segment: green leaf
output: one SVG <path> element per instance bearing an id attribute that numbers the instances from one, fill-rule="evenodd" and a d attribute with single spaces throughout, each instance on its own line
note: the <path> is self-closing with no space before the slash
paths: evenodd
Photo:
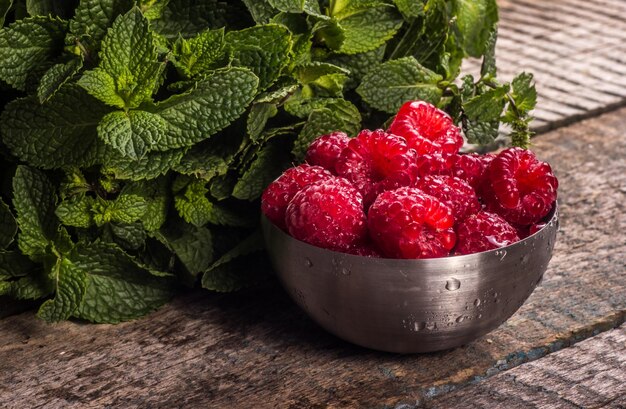
<path id="1" fill-rule="evenodd" d="M 46 301 L 41 305 L 37 313 L 38 317 L 48 322 L 56 322 L 64 320 L 70 317 L 79 307 L 85 295 L 87 278 L 85 273 L 75 266 L 68 259 L 59 259 L 53 269 L 51 277 L 55 287 L 55 294 L 54 298 Z"/>
<path id="2" fill-rule="evenodd" d="M 328 62 L 341 67 L 349 71 L 349 80 L 346 86 L 351 89 L 356 87 L 361 82 L 363 78 L 370 70 L 378 65 L 383 59 L 385 51 L 385 44 L 377 49 L 363 53 L 347 55 L 345 54 L 339 54 L 333 55 L 326 61 Z"/>
<path id="3" fill-rule="evenodd" d="M 288 29 L 281 25 L 270 24 L 252 27 L 239 31 L 230 31 L 225 38 L 227 46 L 233 55 L 233 65 L 247 67 L 259 78 L 259 90 L 266 90 L 278 77 L 284 67 L 288 65 L 291 46 L 291 35 Z"/>
<path id="4" fill-rule="evenodd" d="M 127 184 L 121 192 L 122 195 L 133 195 L 141 197 L 146 201 L 146 209 L 144 214 L 140 219 L 145 229 L 149 231 L 153 231 L 157 230 L 165 223 L 169 206 L 170 199 L 168 191 L 168 180 L 165 176 L 153 180 L 133 182 Z"/>
<path id="5" fill-rule="evenodd" d="M 161 229 L 159 239 L 169 248 L 173 251 L 190 274 L 195 277 L 200 273 L 208 269 L 213 259 L 213 241 L 211 233 L 208 228 L 195 226 L 184 223 L 180 223 L 175 226 L 171 226 L 167 229 Z"/>
<path id="6" fill-rule="evenodd" d="M 1 28 L 4 24 L 6 16 L 8 12 L 13 4 L 13 0 L 0 0 L 0 26 Z"/>
<path id="7" fill-rule="evenodd" d="M 40 103 L 43 103 L 47 101 L 66 83 L 75 75 L 79 72 L 83 65 L 82 60 L 75 58 L 67 62 L 53 65 L 43 76 L 40 81 L 37 91 L 37 95 Z"/>
<path id="8" fill-rule="evenodd" d="M 256 23 L 259 24 L 267 24 L 272 17 L 278 12 L 267 0 L 242 0 L 245 5 Z"/>
<path id="9" fill-rule="evenodd" d="M 506 95 L 509 90 L 509 86 L 501 86 L 487 91 L 470 99 L 464 103 L 463 107 L 465 115 L 470 119 L 476 121 L 490 122 L 491 121 L 499 121 L 502 112 L 506 102 Z"/>
<path id="10" fill-rule="evenodd" d="M 393 0 L 396 6 L 405 17 L 405 18 L 418 17 L 424 14 L 424 0 Z"/>
<path id="11" fill-rule="evenodd" d="M 157 19 L 162 17 L 170 2 L 170 0 L 139 0 L 138 5 L 143 14 L 149 19 Z"/>
<path id="12" fill-rule="evenodd" d="M 54 287 L 50 281 L 37 275 L 28 275 L 13 281 L 0 282 L 0 295 L 5 295 L 18 300 L 34 300 L 44 298 L 52 293 Z"/>
<path id="13" fill-rule="evenodd" d="M 220 28 L 228 25 L 227 18 L 231 12 L 228 2 L 221 0 L 177 0 L 169 2 L 160 17 L 151 21 L 151 25 L 154 30 L 167 38 L 172 40 L 177 39 L 179 35 L 185 38 L 193 37 L 203 30 Z"/>
<path id="14" fill-rule="evenodd" d="M 345 132 L 349 135 L 355 135 L 360 129 L 361 116 L 357 108 L 351 102 L 341 99 L 328 101 L 322 108 L 312 110 L 307 121 L 302 129 L 295 142 L 292 153 L 297 158 L 302 158 L 311 142 L 321 135 L 327 134 L 336 131 L 341 131 Z"/>
<path id="15" fill-rule="evenodd" d="M 496 54 L 497 30 L 497 26 L 493 28 L 485 46 L 484 54 L 482 63 L 481 68 L 481 77 L 490 76 L 495 77 L 497 73 L 496 60 Z"/>
<path id="16" fill-rule="evenodd" d="M 113 23 L 118 16 L 129 11 L 133 4 L 133 0 L 80 0 L 73 17 L 69 24 L 70 32 L 78 39 L 86 38 L 90 47 L 90 52 L 95 52 L 99 50 L 100 44 L 107 32 L 107 30 Z"/>
<path id="17" fill-rule="evenodd" d="M 270 143 L 263 148 L 257 155 L 255 159 L 234 187 L 232 194 L 233 197 L 243 200 L 255 200 L 260 197 L 263 191 L 275 178 L 279 176 L 288 161 L 288 157 L 286 154 L 283 143 Z"/>
<path id="18" fill-rule="evenodd" d="M 220 63 L 225 54 L 224 45 L 224 29 L 217 30 L 207 30 L 188 40 L 180 37 L 175 42 L 172 49 L 174 56 L 173 64 L 185 78 L 190 78 L 206 72 L 216 67 L 216 63 Z"/>
<path id="19" fill-rule="evenodd" d="M 269 4 L 273 7 L 281 11 L 291 13 L 302 13 L 304 9 L 305 0 L 269 0 Z"/>
<path id="20" fill-rule="evenodd" d="M 230 161 L 238 149 L 238 145 L 233 147 L 226 144 L 214 143 L 211 139 L 210 143 L 201 143 L 196 145 L 189 150 L 178 164 L 174 166 L 174 170 L 185 175 L 191 175 L 204 180 L 210 180 L 216 176 L 225 174 L 228 170 Z"/>
<path id="21" fill-rule="evenodd" d="M 41 106 L 35 97 L 18 99 L 7 105 L 0 118 L 0 131 L 4 142 L 15 156 L 32 165 L 47 169 L 74 166 L 88 166 L 95 163 L 99 155 L 99 146 L 96 134 L 96 127 L 99 121 L 109 110 L 76 85 L 72 84 L 65 86 L 46 103 Z"/>
<path id="22" fill-rule="evenodd" d="M 106 153 L 103 160 L 104 167 L 103 172 L 112 174 L 117 179 L 139 181 L 137 180 L 152 179 L 165 174 L 173 167 L 179 163 L 187 149 L 178 149 L 162 152 L 151 152 L 139 159 L 135 160 L 119 155 L 116 150 L 110 148 Z"/>
<path id="23" fill-rule="evenodd" d="M 403 23 L 402 17 L 393 6 L 380 1 L 364 0 L 342 0 L 333 2 L 330 14 L 335 20 L 342 33 L 342 39 L 337 43 L 333 40 L 328 46 L 342 53 L 349 54 L 363 53 L 378 48 L 395 35 Z M 331 28 L 330 33 L 326 27 L 319 32 L 324 38 L 328 33 L 332 37 L 336 37 L 336 28 Z"/>
<path id="24" fill-rule="evenodd" d="M 26 0 L 26 9 L 29 15 L 34 16 L 44 16 L 51 15 L 63 18 L 68 18 L 72 13 L 73 5 L 71 1 L 45 0 Z"/>
<path id="25" fill-rule="evenodd" d="M 36 261 L 46 254 L 47 248 L 56 237 L 59 226 L 59 222 L 55 214 L 56 202 L 55 188 L 44 173 L 36 169 L 22 165 L 19 165 L 13 180 L 13 204 L 16 210 L 19 229 L 18 244 L 21 251 Z"/>
<path id="26" fill-rule="evenodd" d="M 537 98 L 537 94 L 535 86 L 533 83 L 533 74 L 524 72 L 522 72 L 515 77 L 511 83 L 512 92 L 511 94 L 516 107 L 519 112 L 526 114 L 535 108 Z"/>
<path id="27" fill-rule="evenodd" d="M 249 224 L 249 220 L 242 217 L 225 207 L 216 204 L 210 201 L 207 196 L 208 191 L 206 184 L 203 180 L 194 180 L 180 193 L 175 196 L 174 201 L 175 207 L 181 217 L 187 222 L 199 227 L 209 223 L 217 225 L 238 226 L 245 226 Z"/>
<path id="28" fill-rule="evenodd" d="M 77 195 L 62 201 L 56 209 L 55 213 L 56 215 L 64 225 L 85 228 L 90 227 L 93 223 L 93 219 L 91 210 L 95 202 L 92 197 L 84 195 Z"/>
<path id="29" fill-rule="evenodd" d="M 496 0 L 452 0 L 452 12 L 456 17 L 456 24 L 461 35 L 461 39 L 463 47 L 467 54 L 473 57 L 479 57 L 484 54 L 488 40 L 494 27 L 498 20 L 498 10 Z"/>
<path id="30" fill-rule="evenodd" d="M 13 241 L 14 237 L 17 232 L 17 224 L 15 219 L 10 209 L 6 203 L 0 198 L 0 250 L 7 248 Z"/>
<path id="31" fill-rule="evenodd" d="M 263 131 L 269 119 L 277 115 L 278 110 L 275 104 L 269 103 L 254 103 L 251 108 L 247 120 L 247 129 L 251 142 L 255 142 L 259 137 Z"/>
<path id="32" fill-rule="evenodd" d="M 370 70 L 363 80 L 357 91 L 368 104 L 375 108 L 388 113 L 396 113 L 403 103 L 409 100 L 423 100 L 435 104 L 439 102 L 442 92 L 437 83 L 442 80 L 441 76 L 420 65 L 414 57 L 405 57 L 400 59 L 385 62 Z"/>
<path id="33" fill-rule="evenodd" d="M 145 101 L 151 100 L 152 94 L 157 87 L 162 67 L 158 60 L 158 56 L 148 21 L 137 8 L 133 8 L 127 13 L 117 18 L 103 40 L 99 56 L 101 60 L 98 69 L 85 72 L 78 83 L 92 95 L 110 105 L 120 108 L 135 108 Z"/>
<path id="34" fill-rule="evenodd" d="M 144 246 L 147 237 L 147 233 L 141 222 L 136 222 L 131 224 L 120 224 L 110 223 L 108 226 L 112 235 L 111 240 L 125 249 L 132 250 L 136 250 Z"/>
<path id="35" fill-rule="evenodd" d="M 484 145 L 493 142 L 498 135 L 499 129 L 499 121 L 474 121 L 469 119 L 465 121 L 463 128 L 465 135 L 469 143 Z"/>
<path id="36" fill-rule="evenodd" d="M 30 17 L 16 22 L 7 27 L 0 29 L 0 72 L 0 79 L 20 90 L 25 90 L 30 83 L 36 82 L 39 77 L 51 65 L 49 61 L 61 53 L 64 45 L 66 23 L 60 19 L 49 17 Z"/>
<path id="37" fill-rule="evenodd" d="M 92 206 L 91 210 L 93 214 L 93 220 L 97 226 L 101 226 L 107 223 L 117 223 L 130 224 L 139 220 L 143 217 L 147 209 L 147 205 L 146 201 L 143 197 L 131 194 L 121 194 L 118 198 L 112 201 L 98 198 Z"/>
<path id="38" fill-rule="evenodd" d="M 133 110 L 128 112 L 118 111 L 112 112 L 108 114 L 103 118 L 98 127 L 98 135 L 104 142 L 117 150 L 120 155 L 136 160 L 143 157 L 151 150 L 166 150 L 158 148 L 166 148 L 159 145 L 168 131 L 168 124 L 160 115 L 144 111 Z"/>
<path id="39" fill-rule="evenodd" d="M 105 243 L 81 244 L 70 256 L 72 263 L 87 274 L 87 286 L 83 302 L 76 312 L 72 313 L 75 317 L 98 323 L 116 323 L 127 320 L 138 318 L 156 309 L 167 302 L 172 295 L 173 287 L 169 280 L 153 276 L 148 270 L 139 266 L 134 260 L 115 245 Z"/>
<path id="40" fill-rule="evenodd" d="M 258 79 L 252 72 L 244 68 L 230 68 L 216 71 L 198 83 L 195 88 L 183 94 L 176 95 L 150 108 L 152 112 L 161 116 L 168 124 L 168 131 L 159 145 L 160 148 L 166 147 L 170 149 L 177 147 L 190 146 L 207 138 L 228 125 L 243 113 L 256 94 Z"/>
<path id="41" fill-rule="evenodd" d="M 0 281 L 10 280 L 8 279 L 23 277 L 29 275 L 37 270 L 39 267 L 26 257 L 17 251 L 8 251 L 0 250 Z"/>
<path id="42" fill-rule="evenodd" d="M 249 262 L 239 268 L 232 268 L 234 263 L 242 257 L 256 253 L 263 249 L 263 243 L 260 233 L 257 231 L 219 258 L 204 274 L 202 278 L 202 287 L 213 291 L 226 292 L 238 290 L 250 284 L 259 273 L 258 269 L 258 264 L 250 263 Z M 257 266 L 251 269 L 250 266 Z"/>

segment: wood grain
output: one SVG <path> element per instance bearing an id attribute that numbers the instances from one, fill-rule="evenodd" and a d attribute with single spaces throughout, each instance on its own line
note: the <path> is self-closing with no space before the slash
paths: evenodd
<path id="1" fill-rule="evenodd" d="M 626 191 L 626 108 L 539 136 L 534 147 L 541 158 L 551 161 L 560 180 L 561 226 L 554 255 L 542 284 L 513 318 L 492 333 L 466 346 L 441 353 L 406 356 L 378 353 L 349 345 L 325 333 L 296 308 L 274 284 L 253 292 L 225 295 L 198 293 L 182 296 L 163 309 L 140 321 L 111 326 L 84 325 L 68 322 L 49 326 L 28 313 L 0 320 L 0 408 L 88 408 L 95 407 L 154 408 L 192 407 L 275 408 L 382 408 L 405 404 L 404 408 L 414 407 L 418 402 L 540 357 L 623 323 L 626 315 L 626 218 L 623 205 Z"/>
<path id="2" fill-rule="evenodd" d="M 626 408 L 626 325 L 619 328 L 609 331 L 552 354 L 533 362 L 527 363 L 478 383 L 461 389 L 426 403 L 426 407 L 434 409 L 452 409 L 462 407 L 468 409 L 492 409 L 504 407 L 508 409 L 533 409 L 537 408 L 556 409 L 599 408 Z"/>

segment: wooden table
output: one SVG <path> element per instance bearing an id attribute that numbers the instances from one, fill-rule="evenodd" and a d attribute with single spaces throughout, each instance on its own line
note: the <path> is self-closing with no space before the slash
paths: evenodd
<path id="1" fill-rule="evenodd" d="M 258 290 L 226 295 L 197 292 L 177 297 L 171 304 L 139 321 L 117 325 L 87 325 L 71 322 L 48 326 L 28 312 L 0 320 L 0 408 L 82 408 L 99 407 L 146 408 L 202 407 L 229 408 L 385 408 L 408 409 L 422 406 L 436 408 L 626 408 L 626 219 L 624 209 L 626 189 L 626 107 L 626 81 L 625 2 L 617 0 L 502 1 L 499 57 L 504 78 L 523 67 L 535 72 L 539 94 L 537 131 L 544 132 L 534 140 L 534 150 L 555 168 L 560 181 L 561 226 L 554 255 L 543 282 L 513 318 L 488 335 L 464 347 L 438 353 L 407 356 L 379 353 L 350 345 L 324 332 L 307 318 L 273 282 Z"/>

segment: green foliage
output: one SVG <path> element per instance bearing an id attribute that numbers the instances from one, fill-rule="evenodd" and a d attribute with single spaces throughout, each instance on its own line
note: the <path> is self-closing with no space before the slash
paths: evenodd
<path id="1" fill-rule="evenodd" d="M 425 99 L 448 111 L 472 143 L 490 143 L 503 122 L 509 124 L 514 145 L 528 146 L 530 115 L 537 99 L 531 75 L 523 73 L 507 84 L 496 80 L 495 50 L 497 13 L 494 0 L 257 0 L 86 0 L 66 2 L 47 0 L 0 1 L 0 81 L 13 89 L 0 114 L 0 141 L 4 170 L 0 178 L 0 281 L 0 295 L 41 301 L 38 317 L 53 322 L 73 317 L 94 322 L 113 323 L 140 317 L 167 302 L 179 285 L 199 285 L 214 291 L 233 291 L 263 280 L 266 261 L 258 228 L 259 199 L 264 188 L 284 169 L 302 159 L 310 142 L 320 135 L 340 130 L 354 136 L 363 126 L 380 127 L 407 99 Z M 463 57 L 483 57 L 481 77 L 457 79 Z"/>

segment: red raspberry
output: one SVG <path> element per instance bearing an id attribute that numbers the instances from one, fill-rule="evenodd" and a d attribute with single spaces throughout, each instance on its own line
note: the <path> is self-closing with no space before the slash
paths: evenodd
<path id="1" fill-rule="evenodd" d="M 261 208 L 263 213 L 267 216 L 269 220 L 282 229 L 286 231 L 285 218 L 285 211 L 289 202 L 297 192 L 309 184 L 320 180 L 324 180 L 332 177 L 332 174 L 327 170 L 319 166 L 312 166 L 305 164 L 288 169 L 265 189 L 262 196 Z"/>
<path id="2" fill-rule="evenodd" d="M 332 177 L 306 186 L 295 195 L 288 205 L 285 216 L 285 220 L 289 233 L 295 238 L 316 246 L 338 251 L 347 251 L 366 239 L 367 235 L 366 219 L 363 207 L 361 194 L 344 178 Z"/>
<path id="3" fill-rule="evenodd" d="M 409 101 L 401 107 L 389 128 L 389 132 L 404 137 L 407 141 L 409 146 L 415 149 L 419 154 L 432 153 L 457 153 L 463 144 L 463 140 L 459 128 L 455 126 L 450 116 L 446 113 L 433 105 L 423 101 Z"/>
<path id="4" fill-rule="evenodd" d="M 458 155 L 443 154 L 425 154 L 423 155 L 419 155 L 416 161 L 418 169 L 418 176 L 423 177 L 429 175 L 441 175 L 454 176 L 454 170 Z"/>
<path id="5" fill-rule="evenodd" d="M 474 153 L 457 155 L 455 163 L 453 167 L 453 175 L 469 183 L 472 187 L 476 189 L 482 181 L 487 167 L 496 155 L 492 154 L 481 155 Z"/>
<path id="6" fill-rule="evenodd" d="M 434 197 L 426 194 L 417 188 L 405 187 L 381 193 L 371 206 L 368 213 L 368 225 L 371 238 L 385 256 L 393 258 L 430 258 L 447 256 L 455 243 L 455 234 L 453 229 L 454 219 L 450 208 Z"/>
<path id="7" fill-rule="evenodd" d="M 364 198 L 364 203 L 366 208 L 371 204 L 380 192 L 404 186 L 409 186 L 417 180 L 416 152 L 408 147 L 405 140 L 398 136 L 389 134 L 381 130 L 364 130 L 355 138 L 350 140 L 347 147 L 343 150 L 336 164 L 337 174 L 346 178 L 360 191 Z"/>
<path id="8" fill-rule="evenodd" d="M 501 217 L 495 214 L 483 211 L 469 217 L 457 226 L 457 245 L 455 251 L 456 254 L 470 254 L 489 250 L 509 245 L 520 240 L 515 229 Z"/>
<path id="9" fill-rule="evenodd" d="M 521 225 L 528 225 L 538 222 L 549 213 L 557 197 L 558 182 L 551 169 L 550 165 L 537 159 L 533 152 L 519 148 L 509 148 L 500 152 L 487 168 L 484 190 L 484 199 L 489 210 L 499 214 L 510 223 Z"/>
<path id="10" fill-rule="evenodd" d="M 321 136 L 312 142 L 307 151 L 305 161 L 312 165 L 318 165 L 335 173 L 335 164 L 344 148 L 347 146 L 350 139 L 344 132 L 333 132 L 333 133 Z"/>
<path id="11" fill-rule="evenodd" d="M 457 222 L 462 220 L 471 215 L 480 211 L 481 206 L 474 190 L 468 183 L 456 177 L 450 176 L 425 176 L 416 183 L 416 187 L 426 193 L 437 198 L 452 210 L 452 214 Z"/>

